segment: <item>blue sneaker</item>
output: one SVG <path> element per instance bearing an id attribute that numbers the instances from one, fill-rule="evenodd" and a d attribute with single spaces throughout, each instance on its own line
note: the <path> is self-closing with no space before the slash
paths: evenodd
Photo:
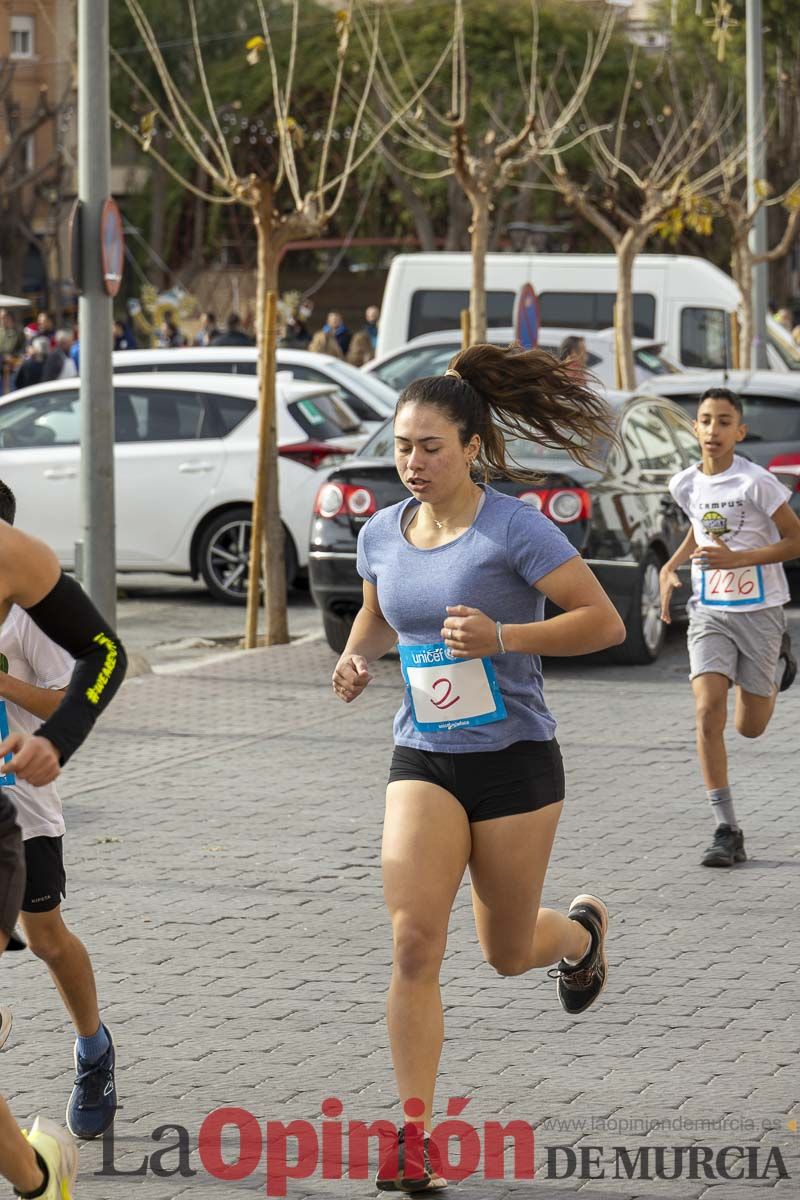
<path id="1" fill-rule="evenodd" d="M 66 1121 L 69 1131 L 77 1138 L 88 1140 L 100 1137 L 113 1123 L 118 1105 L 114 1074 L 115 1068 L 115 1053 L 112 1039 L 108 1029 L 102 1026 L 109 1040 L 109 1047 L 103 1056 L 95 1063 L 87 1063 L 79 1058 L 76 1041 L 75 1052 L 76 1079 L 66 1110 Z"/>

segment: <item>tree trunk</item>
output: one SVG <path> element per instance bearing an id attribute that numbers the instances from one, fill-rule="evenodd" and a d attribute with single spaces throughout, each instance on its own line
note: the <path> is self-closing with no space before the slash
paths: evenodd
<path id="1" fill-rule="evenodd" d="M 278 291 L 278 273 L 279 255 L 276 247 L 272 189 L 268 183 L 260 183 L 257 203 L 252 209 L 257 241 L 257 322 L 259 353 L 259 406 L 272 406 L 266 426 L 265 443 L 259 447 L 258 470 L 265 472 L 262 517 L 265 621 L 266 625 L 265 645 L 289 643 L 284 548 L 284 532 L 280 514 L 278 478 L 277 423 L 275 401 L 275 365 L 268 379 L 269 356 L 268 345 L 276 339 L 276 329 L 266 329 L 266 296 L 268 291 Z M 251 554 L 259 550 L 251 545 Z"/>
<path id="2" fill-rule="evenodd" d="M 467 232 L 469 221 L 469 204 L 460 185 L 454 176 L 450 176 L 447 181 L 448 191 L 448 223 L 445 241 L 445 250 L 451 252 L 463 251 L 467 243 Z"/>
<path id="3" fill-rule="evenodd" d="M 490 192 L 479 190 L 471 195 L 472 220 L 470 228 L 472 263 L 472 273 L 470 295 L 470 344 L 486 341 L 487 316 L 486 309 L 486 258 L 490 234 Z"/>
<path id="4" fill-rule="evenodd" d="M 635 364 L 633 350 L 634 323 L 633 318 L 633 267 L 642 242 L 642 231 L 629 228 L 622 237 L 616 247 L 618 275 L 615 317 L 616 382 L 618 386 L 625 390 L 635 390 L 636 384 Z"/>

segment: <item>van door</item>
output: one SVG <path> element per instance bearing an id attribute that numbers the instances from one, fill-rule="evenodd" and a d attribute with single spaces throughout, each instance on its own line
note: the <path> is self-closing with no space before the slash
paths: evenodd
<path id="1" fill-rule="evenodd" d="M 678 361 L 688 370 L 703 370 L 724 369 L 730 365 L 730 314 L 725 308 L 689 301 L 678 304 Z"/>

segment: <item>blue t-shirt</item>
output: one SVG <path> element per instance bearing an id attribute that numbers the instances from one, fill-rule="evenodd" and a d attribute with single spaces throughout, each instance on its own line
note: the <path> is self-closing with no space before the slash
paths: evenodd
<path id="1" fill-rule="evenodd" d="M 453 542 L 429 550 L 412 546 L 403 535 L 404 514 L 418 502 L 411 498 L 376 512 L 359 531 L 356 567 L 361 577 L 376 586 L 381 610 L 387 622 L 397 632 L 400 645 L 439 644 L 448 606 L 463 605 L 476 608 L 494 620 L 512 624 L 532 623 L 543 618 L 544 596 L 532 585 L 578 554 L 573 545 L 551 521 L 532 506 L 486 486 L 486 499 L 471 527 Z M 521 740 L 550 741 L 557 725 L 544 700 L 540 657 L 510 652 L 490 658 L 508 715 L 501 721 L 452 730 L 424 732 L 415 727 L 408 688 L 394 722 L 395 745 L 452 753 L 499 750 Z"/>

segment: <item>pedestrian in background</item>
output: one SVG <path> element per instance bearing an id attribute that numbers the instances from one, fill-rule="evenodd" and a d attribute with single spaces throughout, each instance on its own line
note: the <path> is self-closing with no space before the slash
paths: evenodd
<path id="1" fill-rule="evenodd" d="M 220 336 L 221 332 L 217 325 L 215 313 L 209 310 L 201 313 L 200 320 L 200 327 L 194 339 L 194 346 L 207 347 L 211 345 L 216 337 Z"/>
<path id="2" fill-rule="evenodd" d="M 254 340 L 245 333 L 242 327 L 241 319 L 237 313 L 231 313 L 227 318 L 225 332 L 217 335 L 210 344 L 214 346 L 251 346 L 255 344 Z"/>
<path id="3" fill-rule="evenodd" d="M 358 367 L 361 367 L 374 358 L 374 347 L 369 335 L 366 330 L 362 330 L 353 335 L 346 358 L 348 363 Z"/>
<path id="4" fill-rule="evenodd" d="M 35 336 L 32 341 L 27 353 L 16 373 L 13 386 L 18 389 L 37 384 L 42 381 L 42 377 L 45 361 L 50 351 L 50 341 L 46 336 Z"/>
<path id="5" fill-rule="evenodd" d="M 328 355 L 335 358 L 343 358 L 339 343 L 332 333 L 319 330 L 312 337 L 308 347 L 310 352 Z"/>
<path id="6" fill-rule="evenodd" d="M 380 315 L 380 310 L 376 305 L 367 306 L 365 313 L 365 322 L 364 331 L 369 337 L 373 350 L 377 347 L 378 326 Z"/>
<path id="7" fill-rule="evenodd" d="M 338 344 L 342 357 L 346 356 L 349 348 L 352 336 L 345 324 L 343 317 L 338 311 L 331 311 L 328 315 L 326 323 L 323 327 L 323 332 L 332 334 Z"/>
<path id="8" fill-rule="evenodd" d="M 122 350 L 132 350 L 137 348 L 137 343 L 128 323 L 120 319 L 115 319 L 113 326 L 113 348 L 115 351 Z"/>
<path id="9" fill-rule="evenodd" d="M 571 335 L 564 338 L 559 348 L 559 360 L 568 364 L 570 370 L 577 383 L 583 383 L 586 377 L 588 361 L 588 354 L 585 341 L 582 337 Z"/>
<path id="10" fill-rule="evenodd" d="M 50 382 L 61 379 L 72 378 L 77 375 L 77 367 L 70 355 L 73 338 L 72 331 L 64 329 L 56 331 L 53 347 L 45 360 L 42 373 L 42 382 Z"/>
<path id="11" fill-rule="evenodd" d="M 160 326 L 158 338 L 158 345 L 162 348 L 179 348 L 185 346 L 186 342 L 184 337 L 171 315 L 165 315 Z"/>

